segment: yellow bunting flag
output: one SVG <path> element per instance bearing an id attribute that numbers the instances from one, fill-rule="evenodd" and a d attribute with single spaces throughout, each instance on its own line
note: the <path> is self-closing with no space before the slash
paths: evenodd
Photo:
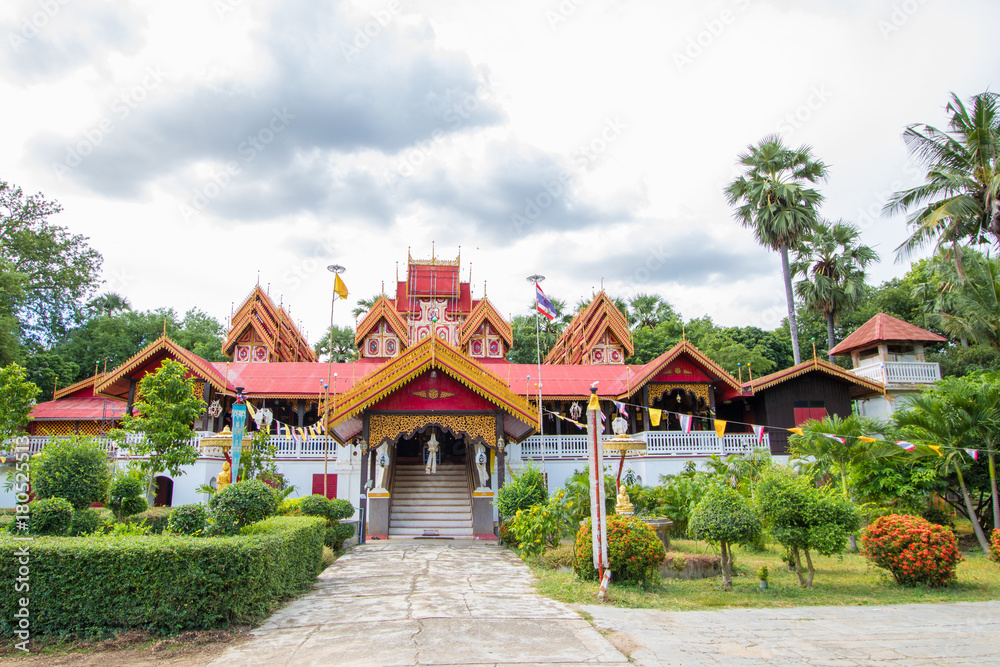
<path id="1" fill-rule="evenodd" d="M 941 446 L 933 445 L 928 445 L 928 448 L 934 451 L 938 454 L 939 457 L 943 457 L 943 455 L 941 451 Z"/>
<path id="2" fill-rule="evenodd" d="M 868 443 L 872 443 L 876 442 L 876 439 L 874 438 L 863 436 L 858 436 L 858 439 L 864 442 Z"/>
<path id="3" fill-rule="evenodd" d="M 653 427 L 658 427 L 661 421 L 662 411 L 654 409 L 649 409 L 649 418 L 650 422 Z"/>
<path id="4" fill-rule="evenodd" d="M 591 394 L 590 398 L 588 402 L 588 410 L 600 411 L 600 405 L 599 400 L 596 394 Z"/>
<path id="5" fill-rule="evenodd" d="M 337 274 L 335 280 L 334 292 L 342 299 L 346 299 L 348 296 L 348 291 L 345 284 L 341 279 L 339 274 Z"/>
<path id="6" fill-rule="evenodd" d="M 252 420 L 256 418 L 256 411 L 252 405 L 248 402 L 247 401 L 246 406 L 247 410 Z"/>
<path id="7" fill-rule="evenodd" d="M 786 429 L 789 431 L 795 434 L 800 436 L 804 436 L 804 432 L 802 428 L 801 428 L 795 427 L 797 428 L 792 428 Z"/>
<path id="8" fill-rule="evenodd" d="M 714 422 L 714 427 L 717 434 L 719 438 L 722 438 L 724 435 L 727 422 L 728 421 L 715 419 Z"/>

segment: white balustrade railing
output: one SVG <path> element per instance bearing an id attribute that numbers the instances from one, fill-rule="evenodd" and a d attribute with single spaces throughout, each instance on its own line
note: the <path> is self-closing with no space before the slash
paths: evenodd
<path id="1" fill-rule="evenodd" d="M 281 459 L 293 458 L 304 459 L 322 459 L 326 457 L 331 461 L 336 461 L 338 445 L 334 439 L 323 436 L 298 439 L 281 436 L 270 436 L 270 442 L 275 445 L 275 457 Z M 48 441 L 59 438 L 57 436 L 28 436 L 17 439 L 7 440 L 0 449 L 9 452 L 14 451 L 17 444 L 26 442 L 30 455 L 40 452 Z M 122 446 L 105 437 L 96 438 L 109 453 L 116 452 L 117 458 L 127 458 L 131 456 L 128 445 L 136 444 L 142 440 L 142 435 L 130 434 L 125 437 Z M 208 439 L 203 443 L 201 437 L 195 436 L 188 442 L 202 458 L 223 458 L 222 447 Z M 244 447 L 250 443 L 248 437 L 244 442 Z"/>
<path id="2" fill-rule="evenodd" d="M 709 456 L 713 454 L 726 455 L 740 453 L 748 453 L 757 448 L 770 448 L 769 437 L 766 433 L 761 443 L 754 434 L 727 434 L 720 439 L 714 431 L 684 433 L 677 431 L 650 431 L 634 434 L 633 438 L 647 442 L 645 456 L 668 457 Z M 585 459 L 587 455 L 587 435 L 544 435 L 544 459 Z M 528 438 L 520 444 L 520 458 L 537 460 L 542 458 L 542 436 L 535 435 Z M 612 439 L 613 435 L 602 435 L 602 440 Z"/>
<path id="3" fill-rule="evenodd" d="M 941 379 L 940 368 L 938 362 L 901 361 L 903 362 L 886 362 L 874 364 L 854 369 L 850 372 L 866 379 L 886 385 L 897 384 L 928 384 L 933 383 Z"/>

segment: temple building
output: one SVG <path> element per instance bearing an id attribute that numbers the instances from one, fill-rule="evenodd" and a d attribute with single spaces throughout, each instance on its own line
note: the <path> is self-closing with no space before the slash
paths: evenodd
<path id="1" fill-rule="evenodd" d="M 163 336 L 117 367 L 66 389 L 32 411 L 31 446 L 37 452 L 51 436 L 78 433 L 101 437 L 134 406 L 138 382 L 169 358 L 183 364 L 207 410 L 193 425 L 199 460 L 181 476 L 159 476 L 157 504 L 175 505 L 206 500 L 197 487 L 214 484 L 230 452 L 218 435 L 229 423 L 230 410 L 240 391 L 258 419 L 250 428 L 268 429 L 280 472 L 299 494 L 322 493 L 352 501 L 370 537 L 462 536 L 494 539 L 498 517 L 492 500 L 509 475 L 530 463 L 542 468 L 553 491 L 587 463 L 583 407 L 595 382 L 610 437 L 610 423 L 620 415 L 647 450 L 630 455 L 624 463 L 636 478 L 655 485 L 660 475 L 680 472 L 687 462 L 768 447 L 776 456 L 786 452 L 786 429 L 826 414 L 850 415 L 852 397 L 881 394 L 883 384 L 816 359 L 762 378 L 741 382 L 684 339 L 647 364 L 628 364 L 634 348 L 626 317 L 603 290 L 567 325 L 541 365 L 510 363 L 513 328 L 487 298 L 473 299 L 470 283 L 461 279 L 460 260 L 410 258 L 392 296 L 381 294 L 355 328 L 358 359 L 344 363 L 321 363 L 284 309 L 257 286 L 235 312 L 222 350 L 232 362 L 208 362 Z M 111 452 L 121 466 L 133 457 L 126 446 Z"/>

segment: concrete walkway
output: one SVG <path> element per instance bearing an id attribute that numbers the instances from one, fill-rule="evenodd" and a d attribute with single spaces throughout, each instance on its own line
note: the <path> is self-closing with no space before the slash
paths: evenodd
<path id="1" fill-rule="evenodd" d="M 601 662 L 628 663 L 627 659 L 571 607 L 533 593 L 531 571 L 511 552 L 494 544 L 458 541 L 402 540 L 356 546 L 321 574 L 316 589 L 277 612 L 253 633 L 254 639 L 226 652 L 211 665 L 363 665 L 367 667 L 398 665 L 564 665 Z"/>
<path id="2" fill-rule="evenodd" d="M 943 665 L 1000 665 L 1000 602 L 992 602 L 853 607 L 809 607 L 774 609 L 736 609 L 705 612 L 670 612 L 587 605 L 580 608 L 593 616 L 594 626 L 628 635 L 634 648 L 629 655 L 636 664 L 646 666 L 675 665 L 740 667 L 746 665 L 809 665 L 813 666 L 858 665 L 938 666 Z"/>

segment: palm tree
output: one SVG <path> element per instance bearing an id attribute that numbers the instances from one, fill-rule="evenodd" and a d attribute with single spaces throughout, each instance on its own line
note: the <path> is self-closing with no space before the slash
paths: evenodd
<path id="1" fill-rule="evenodd" d="M 337 363 L 354 361 L 357 357 L 358 353 L 355 343 L 355 331 L 350 327 L 344 327 L 334 326 L 332 332 L 332 360 L 330 355 L 331 328 L 327 329 L 323 336 L 314 347 L 314 351 L 318 357 L 323 357 L 323 362 L 330 361 Z"/>
<path id="2" fill-rule="evenodd" d="M 352 315 L 356 320 L 363 314 L 369 311 L 377 300 L 383 295 L 381 294 L 376 294 L 367 299 L 358 299 L 356 307 L 352 311 Z"/>
<path id="3" fill-rule="evenodd" d="M 802 146 L 795 150 L 784 147 L 778 135 L 769 135 L 740 155 L 739 162 L 744 167 L 744 174 L 730 183 L 725 190 L 727 202 L 735 207 L 734 216 L 741 225 L 752 229 L 758 243 L 780 253 L 781 258 L 794 360 L 796 364 L 801 361 L 788 255 L 789 249 L 797 246 L 802 236 L 811 230 L 816 221 L 816 208 L 823 198 L 818 191 L 808 186 L 826 178 L 827 171 L 825 163 L 813 158 L 809 146 Z"/>
<path id="4" fill-rule="evenodd" d="M 909 238 L 897 248 L 897 260 L 907 258 L 917 249 L 932 241 L 938 250 L 949 243 L 954 251 L 960 243 L 983 244 L 992 235 L 994 241 L 1000 241 L 1000 175 L 996 158 L 1000 150 L 1000 117 L 997 93 L 984 92 L 969 99 L 971 110 L 953 93 L 946 110 L 951 113 L 948 131 L 943 131 L 928 125 L 910 125 L 902 135 L 910 154 L 927 168 L 926 182 L 913 188 L 895 193 L 883 209 L 883 215 L 890 215 L 910 210 L 908 222 L 913 230 Z M 955 251 L 954 259 L 958 270 L 962 272 L 961 255 Z"/>
<path id="5" fill-rule="evenodd" d="M 115 292 L 106 292 L 90 301 L 88 304 L 89 309 L 95 314 L 102 314 L 110 317 L 118 313 L 132 310 L 131 304 L 127 298 Z"/>
<path id="6" fill-rule="evenodd" d="M 885 430 L 883 425 L 870 419 L 854 415 L 842 418 L 834 414 L 819 420 L 810 420 L 803 424 L 803 435 L 792 435 L 789 440 L 791 462 L 813 479 L 829 474 L 839 476 L 844 497 L 850 499 L 848 479 L 853 467 L 867 460 L 900 454 L 901 450 L 897 446 L 878 439 L 873 440 L 871 436 Z"/>
<path id="7" fill-rule="evenodd" d="M 842 220 L 832 224 L 819 222 L 803 237 L 792 265 L 792 275 L 803 275 L 804 279 L 795 284 L 796 294 L 802 299 L 805 307 L 825 317 L 828 331 L 828 351 L 834 348 L 834 326 L 837 315 L 858 305 L 865 295 L 865 268 L 878 259 L 878 254 L 871 248 L 860 243 L 860 231 L 854 226 Z"/>
<path id="8" fill-rule="evenodd" d="M 950 311 L 941 311 L 938 315 L 944 327 L 950 334 L 974 340 L 979 344 L 988 345 L 1000 352 L 1000 260 L 973 255 L 969 258 L 975 257 L 965 277 L 957 280 L 953 290 Z"/>
<path id="9" fill-rule="evenodd" d="M 670 305 L 660 295 L 649 295 L 640 293 L 628 300 L 630 325 L 635 329 L 652 328 L 665 321 L 676 319 L 676 313 Z"/>
<path id="10" fill-rule="evenodd" d="M 995 417 L 985 414 L 978 402 L 977 392 L 968 383 L 943 381 L 937 387 L 909 398 L 907 409 L 895 413 L 892 418 L 901 429 L 901 435 L 907 440 L 921 446 L 916 454 L 937 460 L 939 469 L 946 474 L 952 467 L 958 479 L 966 514 L 972 523 L 975 534 L 984 553 L 988 553 L 988 543 L 965 482 L 963 472 L 967 456 L 963 450 L 967 448 L 977 448 L 981 421 L 985 419 L 990 426 L 996 427 Z"/>

